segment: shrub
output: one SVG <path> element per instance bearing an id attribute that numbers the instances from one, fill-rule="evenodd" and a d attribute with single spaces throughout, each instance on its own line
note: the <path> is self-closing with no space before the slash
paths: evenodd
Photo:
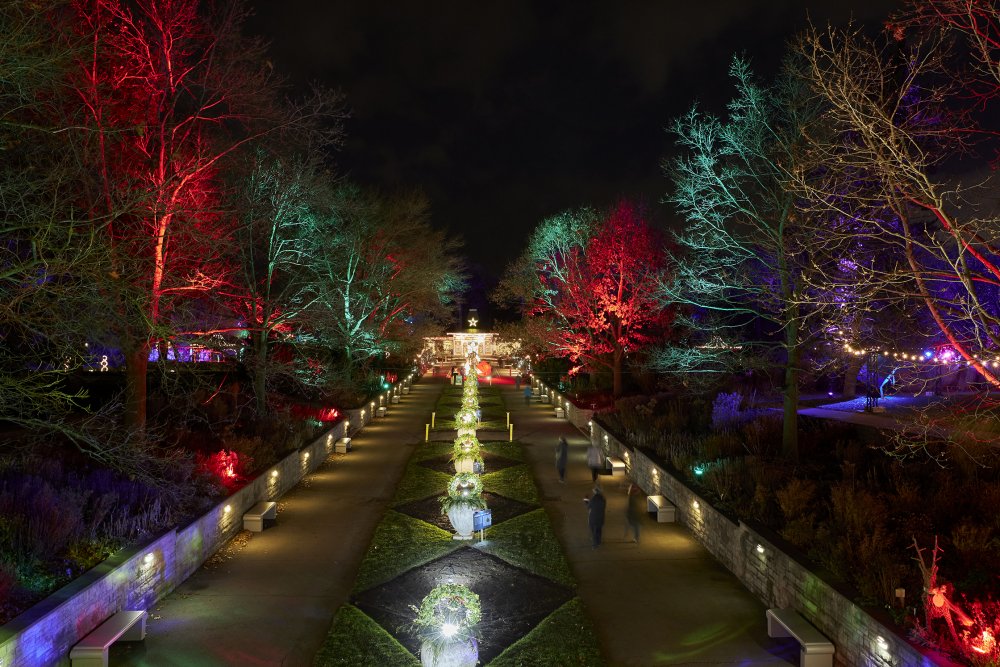
<path id="1" fill-rule="evenodd" d="M 736 426 L 743 420 L 739 409 L 743 398 L 739 392 L 728 393 L 720 392 L 715 398 L 712 405 L 711 416 L 711 427 L 713 431 L 727 430 Z"/>

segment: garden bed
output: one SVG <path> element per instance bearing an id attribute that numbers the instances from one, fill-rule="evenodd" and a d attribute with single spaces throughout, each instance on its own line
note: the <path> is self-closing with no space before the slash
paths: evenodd
<path id="1" fill-rule="evenodd" d="M 482 443 L 484 460 L 503 461 L 505 465 L 484 476 L 485 497 L 493 513 L 495 526 L 486 530 L 486 541 L 461 542 L 452 539 L 451 531 L 434 524 L 450 527 L 440 512 L 440 494 L 451 477 L 441 469 L 440 462 L 448 457 L 453 444 L 434 442 L 419 446 L 407 467 L 392 505 L 377 530 L 358 574 L 351 602 L 338 613 L 315 665 L 393 665 L 418 664 L 419 643 L 410 630 L 414 609 L 435 585 L 448 582 L 468 585 L 482 600 L 483 619 L 479 626 L 481 665 L 587 665 L 602 664 L 594 632 L 574 592 L 575 582 L 545 512 L 539 506 L 537 489 L 518 442 Z"/>

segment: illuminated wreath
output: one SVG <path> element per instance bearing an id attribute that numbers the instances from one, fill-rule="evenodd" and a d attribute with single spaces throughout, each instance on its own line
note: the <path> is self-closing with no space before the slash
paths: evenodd
<path id="1" fill-rule="evenodd" d="M 476 424 L 478 421 L 478 416 L 474 410 L 468 409 L 462 409 L 455 415 L 455 421 L 459 424 L 466 426 L 470 426 Z"/>
<path id="2" fill-rule="evenodd" d="M 464 585 L 450 583 L 436 586 L 423 600 L 419 608 L 410 606 L 417 614 L 412 626 L 422 639 L 434 642 L 460 640 L 466 640 L 473 637 L 475 626 L 481 621 L 481 606 L 479 596 Z"/>
<path id="3" fill-rule="evenodd" d="M 481 496 L 483 489 L 483 485 L 480 475 L 473 473 L 457 473 L 450 479 L 448 487 L 448 495 L 452 498 L 477 498 Z"/>

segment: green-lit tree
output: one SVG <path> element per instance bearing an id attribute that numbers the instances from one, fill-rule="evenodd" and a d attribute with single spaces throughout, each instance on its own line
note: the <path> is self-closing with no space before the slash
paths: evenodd
<path id="1" fill-rule="evenodd" d="M 233 280 L 233 289 L 225 292 L 226 305 L 239 317 L 232 330 L 245 334 L 249 342 L 249 369 L 258 415 L 266 413 L 268 389 L 274 378 L 281 376 L 296 381 L 301 376 L 295 372 L 295 364 L 275 360 L 271 350 L 277 342 L 292 343 L 303 330 L 307 312 L 317 297 L 311 270 L 318 220 L 328 214 L 326 197 L 329 187 L 319 166 L 305 158 L 285 158 L 258 149 L 246 156 L 230 197 L 237 222 L 231 239 L 236 269 Z"/>
<path id="2" fill-rule="evenodd" d="M 724 119 L 701 112 L 696 106 L 670 126 L 683 153 L 663 166 L 674 187 L 666 200 L 674 204 L 687 223 L 676 239 L 679 251 L 673 255 L 673 274 L 662 285 L 663 300 L 678 305 L 692 339 L 683 347 L 670 347 L 660 352 L 655 363 L 662 372 L 729 371 L 735 366 L 780 367 L 783 371 L 784 415 L 783 452 L 792 459 L 798 456 L 797 415 L 803 351 L 810 338 L 806 321 L 815 311 L 807 306 L 803 273 L 809 271 L 820 250 L 819 242 L 798 209 L 792 175 L 800 163 L 804 142 L 803 132 L 813 125 L 816 112 L 807 102 L 789 63 L 778 84 L 766 87 L 756 82 L 746 61 L 736 57 L 730 69 L 737 90 Z"/>
<path id="3" fill-rule="evenodd" d="M 345 382 L 363 376 L 374 359 L 414 352 L 400 345 L 403 339 L 430 332 L 425 323 L 447 321 L 454 298 L 466 286 L 462 266 L 456 254 L 460 241 L 430 227 L 427 200 L 420 193 L 382 197 L 346 183 L 338 188 L 329 216 L 317 224 L 310 266 L 315 273 L 316 304 L 312 309 L 314 320 L 311 326 L 319 341 L 334 351 L 339 362 L 339 375 Z"/>

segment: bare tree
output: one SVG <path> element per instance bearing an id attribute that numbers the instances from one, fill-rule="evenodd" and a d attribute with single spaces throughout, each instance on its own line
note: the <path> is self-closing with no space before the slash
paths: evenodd
<path id="1" fill-rule="evenodd" d="M 76 61 L 71 81 L 78 101 L 67 112 L 75 122 L 81 162 L 89 168 L 88 215 L 98 224 L 110 250 L 109 276 L 114 279 L 107 297 L 113 317 L 112 327 L 125 357 L 126 385 L 125 418 L 132 427 L 143 428 L 146 418 L 146 377 L 151 349 L 159 345 L 165 352 L 173 318 L 184 305 L 225 285 L 231 268 L 224 261 L 222 240 L 232 231 L 232 221 L 220 214 L 219 172 L 237 151 L 271 133 L 286 131 L 329 111 L 323 103 L 288 108 L 276 103 L 278 85 L 260 42 L 242 37 L 240 27 L 245 14 L 238 3 L 226 2 L 206 8 L 196 0 L 161 1 L 73 0 L 74 12 L 66 31 L 88 41 L 89 47 Z"/>
<path id="2" fill-rule="evenodd" d="M 371 360 L 402 352 L 399 339 L 411 335 L 423 317 L 442 323 L 451 319 L 451 304 L 465 286 L 463 267 L 456 254 L 460 241 L 430 227 L 428 220 L 428 203 L 422 195 L 410 193 L 383 198 L 352 185 L 343 185 L 338 190 L 331 213 L 316 229 L 310 265 L 315 272 L 316 306 L 312 309 L 315 320 L 311 326 L 315 336 L 326 346 L 336 351 L 341 362 L 341 375 L 345 380 L 364 373 Z"/>
<path id="3" fill-rule="evenodd" d="M 737 57 L 730 68 L 737 92 L 724 119 L 705 114 L 695 107 L 670 126 L 683 153 L 664 167 L 675 188 L 667 197 L 686 220 L 686 227 L 677 235 L 672 278 L 662 284 L 662 298 L 681 307 L 682 323 L 694 334 L 686 347 L 672 346 L 660 351 L 656 365 L 661 372 L 728 371 L 735 367 L 780 367 L 783 372 L 784 417 L 783 450 L 791 459 L 798 456 L 797 416 L 803 351 L 821 327 L 810 327 L 808 319 L 818 319 L 823 306 L 836 303 L 835 293 L 810 293 L 806 275 L 831 254 L 800 208 L 792 174 L 802 162 L 806 143 L 803 132 L 816 122 L 817 109 L 806 98 L 792 70 L 798 64 L 790 59 L 780 81 L 771 87 L 756 83 L 747 63 Z"/>

